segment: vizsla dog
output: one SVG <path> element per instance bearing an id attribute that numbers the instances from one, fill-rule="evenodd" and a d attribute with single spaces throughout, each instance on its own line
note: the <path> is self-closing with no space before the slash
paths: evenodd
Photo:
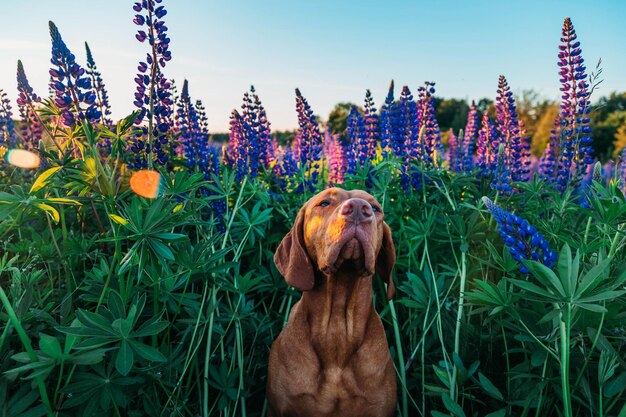
<path id="1" fill-rule="evenodd" d="M 372 279 L 375 272 L 387 283 L 387 297 L 391 299 L 395 290 L 391 275 L 395 260 L 395 251 L 389 227 L 384 221 L 381 206 L 370 194 L 360 190 L 348 191 L 338 188 L 330 188 L 311 198 L 299 211 L 294 226 L 281 242 L 274 256 L 275 264 L 289 285 L 303 291 L 301 300 L 293 306 L 287 324 L 272 345 L 270 353 L 267 388 L 268 417 L 352 417 L 387 417 L 393 414 L 396 404 L 396 378 L 382 323 L 373 306 L 372 297 Z"/>

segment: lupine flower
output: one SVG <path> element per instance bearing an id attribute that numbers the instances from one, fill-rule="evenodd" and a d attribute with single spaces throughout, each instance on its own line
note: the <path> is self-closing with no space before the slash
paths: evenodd
<path id="1" fill-rule="evenodd" d="M 163 74 L 162 70 L 171 59 L 171 53 L 169 47 L 170 40 L 167 36 L 167 27 L 163 19 L 167 12 L 163 6 L 156 6 L 162 0 L 143 0 L 133 4 L 133 10 L 137 13 L 132 21 L 141 28 L 135 36 L 138 41 L 143 43 L 147 40 L 151 51 L 147 53 L 145 62 L 140 62 L 138 66 L 139 73 L 135 79 L 137 86 L 134 103 L 136 107 L 140 109 L 140 114 L 135 123 L 139 125 L 147 119 L 148 126 L 142 128 L 142 132 L 136 139 L 130 150 L 136 153 L 135 162 L 130 166 L 137 169 L 152 165 L 153 162 L 163 166 L 168 160 L 167 150 L 168 134 L 173 124 L 172 113 L 171 84 Z M 148 141 L 146 145 L 146 135 Z"/>
<path id="2" fill-rule="evenodd" d="M 76 118 L 93 122 L 99 121 L 101 115 L 96 104 L 96 96 L 92 90 L 91 82 L 84 69 L 75 62 L 75 57 L 70 51 L 64 42 L 58 29 L 54 23 L 50 21 L 49 28 L 52 41 L 52 55 L 51 62 L 54 67 L 50 69 L 51 81 L 50 86 L 55 92 L 55 103 L 62 112 L 62 122 L 67 127 L 74 127 Z"/>
<path id="3" fill-rule="evenodd" d="M 501 75 L 499 78 L 496 102 L 497 126 L 502 142 L 505 147 L 505 162 L 509 167 L 513 181 L 527 181 L 529 176 L 529 171 L 528 166 L 530 162 L 525 152 L 525 147 L 519 123 L 514 100 L 512 93 L 505 77 Z"/>
<path id="4" fill-rule="evenodd" d="M 239 183 L 248 173 L 248 167 L 247 163 L 248 157 L 248 147 L 245 139 L 244 124 L 242 117 L 237 110 L 233 110 L 230 117 L 229 144 L 227 154 L 227 164 L 236 171 L 236 179 Z"/>
<path id="5" fill-rule="evenodd" d="M 501 143 L 497 155 L 495 167 L 493 174 L 493 179 L 490 185 L 492 189 L 503 195 L 507 195 L 511 193 L 512 189 L 511 185 L 512 179 L 512 175 L 508 164 L 506 160 L 506 153 L 504 145 Z"/>
<path id="6" fill-rule="evenodd" d="M 397 141 L 395 137 L 397 130 L 397 107 L 394 102 L 394 81 L 391 80 L 387 96 L 384 104 L 381 109 L 380 116 L 380 128 L 381 144 L 383 156 L 386 156 L 394 150 L 394 145 Z"/>
<path id="7" fill-rule="evenodd" d="M 0 89 L 0 145 L 11 148 L 15 146 L 16 139 L 15 136 L 14 124 L 12 118 L 12 108 L 5 92 Z"/>
<path id="8" fill-rule="evenodd" d="M 539 176 L 549 183 L 551 184 L 556 180 L 559 166 L 558 161 L 560 153 L 561 138 L 560 119 L 557 115 L 555 119 L 553 127 L 551 131 L 548 143 L 539 161 Z"/>
<path id="9" fill-rule="evenodd" d="M 449 170 L 452 172 L 459 172 L 462 165 L 463 148 L 457 136 L 451 127 L 448 134 L 448 156 Z"/>
<path id="10" fill-rule="evenodd" d="M 498 132 L 489 116 L 487 112 L 485 112 L 482 119 L 481 128 L 478 135 L 476 157 L 476 165 L 479 167 L 481 176 L 491 176 L 495 170 L 499 143 L 501 142 Z"/>
<path id="11" fill-rule="evenodd" d="M 478 127 L 478 111 L 475 102 L 472 100 L 463 137 L 463 157 L 461 169 L 468 173 L 474 169 L 474 150 L 477 139 Z"/>
<path id="12" fill-rule="evenodd" d="M 412 94 L 408 86 L 403 86 L 398 105 L 397 122 L 396 142 L 394 145 L 394 151 L 395 155 L 402 159 L 411 158 L 417 160 L 420 154 L 418 139 L 419 141 L 419 125 L 417 107 Z"/>
<path id="13" fill-rule="evenodd" d="M 344 148 L 338 136 L 330 134 L 330 129 L 326 129 L 325 134 L 326 156 L 329 166 L 329 173 L 328 180 L 330 185 L 338 184 L 342 184 L 344 180 L 344 174 L 346 170 L 346 162 Z"/>
<path id="14" fill-rule="evenodd" d="M 109 126 L 113 124 L 111 118 L 110 119 L 111 112 L 108 95 L 105 85 L 97 68 L 88 44 L 85 42 L 87 62 L 87 74 L 90 76 L 93 90 L 96 96 L 96 103 L 100 112 L 101 116 L 100 122 Z"/>
<path id="15" fill-rule="evenodd" d="M 178 102 L 175 121 L 175 126 L 180 133 L 179 140 L 183 148 L 183 153 L 186 159 L 187 166 L 193 171 L 199 171 L 204 173 L 206 179 L 209 179 L 212 166 L 211 158 L 215 155 L 210 152 L 208 140 L 208 132 L 201 124 L 198 116 L 196 107 L 192 103 L 189 93 L 188 81 L 185 79 L 183 85 L 181 95 Z"/>
<path id="16" fill-rule="evenodd" d="M 294 146 L 286 147 L 280 146 L 276 151 L 276 156 L 277 162 L 274 168 L 279 189 L 286 191 L 292 178 L 298 173 L 297 159 L 294 155 Z"/>
<path id="17" fill-rule="evenodd" d="M 375 158 L 376 154 L 377 145 L 379 141 L 379 120 L 371 92 L 370 92 L 369 88 L 366 92 L 363 121 L 364 123 L 364 134 L 360 139 L 357 154 L 360 165 L 364 166 Z"/>
<path id="18" fill-rule="evenodd" d="M 618 176 L 621 182 L 622 193 L 626 194 L 626 146 L 621 150 L 621 155 L 620 162 L 618 170 Z"/>
<path id="19" fill-rule="evenodd" d="M 306 99 L 302 96 L 300 91 L 296 88 L 296 108 L 298 116 L 299 130 L 297 160 L 301 167 L 308 167 L 305 179 L 305 184 L 300 184 L 303 186 L 307 185 L 312 192 L 315 188 L 321 165 L 321 160 L 323 149 L 322 138 L 317 120 L 311 108 Z"/>
<path id="20" fill-rule="evenodd" d="M 252 96 L 255 108 L 257 111 L 258 129 L 259 153 L 259 163 L 268 170 L 274 162 L 274 145 L 272 141 L 270 123 L 267 118 L 266 112 L 262 103 L 253 86 L 251 88 Z"/>
<path id="21" fill-rule="evenodd" d="M 530 271 L 522 264 L 522 260 L 531 260 L 543 263 L 549 268 L 554 267 L 557 259 L 557 254 L 550 248 L 546 239 L 531 225 L 525 220 L 518 216 L 508 212 L 499 207 L 486 197 L 481 198 L 486 206 L 491 213 L 499 226 L 499 232 L 502 237 L 512 256 L 520 265 L 520 272 L 526 274 Z"/>
<path id="22" fill-rule="evenodd" d="M 568 184 L 579 182 L 585 171 L 585 166 L 592 162 L 592 140 L 590 136 L 591 130 L 589 124 L 590 120 L 588 115 L 591 110 L 589 101 L 590 95 L 589 86 L 586 80 L 584 61 L 581 55 L 580 42 L 576 40 L 577 36 L 569 16 L 564 22 L 558 57 L 559 73 L 561 85 L 562 97 L 560 115 L 560 120 L 563 139 L 561 157 L 559 163 L 558 186 L 562 190 L 566 188 Z"/>
<path id="23" fill-rule="evenodd" d="M 345 151 L 346 169 L 346 173 L 351 174 L 356 173 L 357 167 L 357 162 L 360 158 L 359 151 L 359 145 L 365 141 L 365 128 L 363 118 L 357 107 L 353 105 L 350 110 L 347 120 L 347 137 L 348 139 Z M 359 166 L 363 165 L 359 162 Z"/>
<path id="24" fill-rule="evenodd" d="M 423 134 L 421 140 L 421 149 L 423 153 L 421 159 L 428 165 L 435 161 L 435 152 L 443 153 L 443 147 L 441 141 L 441 136 L 439 126 L 435 116 L 435 102 L 434 95 L 435 91 L 435 82 L 425 82 L 425 85 L 418 88 L 418 119 L 420 122 L 420 128 L 423 128 Z"/>
<path id="25" fill-rule="evenodd" d="M 17 100 L 18 110 L 21 120 L 20 135 L 23 141 L 22 146 L 25 149 L 30 150 L 37 148 L 42 136 L 42 127 L 35 113 L 35 105 L 41 101 L 41 100 L 34 92 L 30 85 L 26 75 L 21 60 L 17 61 L 17 80 L 18 96 Z"/>

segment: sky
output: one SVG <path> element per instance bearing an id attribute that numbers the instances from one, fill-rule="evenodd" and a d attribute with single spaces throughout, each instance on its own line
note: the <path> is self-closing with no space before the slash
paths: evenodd
<path id="1" fill-rule="evenodd" d="M 205 103 L 211 132 L 226 132 L 232 108 L 240 108 L 244 92 L 253 84 L 265 107 L 273 130 L 297 128 L 294 88 L 299 87 L 317 115 L 325 119 L 336 103 L 348 101 L 362 105 L 366 89 L 371 90 L 378 106 L 384 101 L 390 79 L 395 79 L 397 96 L 404 84 L 414 90 L 425 81 L 436 81 L 436 96 L 469 100 L 495 97 L 499 74 L 505 74 L 514 93 L 533 88 L 545 99 L 559 100 L 559 82 L 557 62 L 558 45 L 564 17 L 571 17 L 581 44 L 582 54 L 590 72 L 602 58 L 603 82 L 595 97 L 626 89 L 626 0 L 584 1 L 515 1 L 499 0 L 362 1 L 193 0 L 164 0 L 172 59 L 164 70 L 166 78 L 175 79 L 180 91 L 184 79 L 188 79 L 191 98 Z M 16 96 L 16 61 L 21 58 L 30 82 L 37 94 L 47 96 L 50 62 L 49 19 L 56 23 L 65 42 L 81 64 L 85 63 L 84 41 L 88 42 L 109 93 L 114 121 L 133 111 L 134 79 L 138 62 L 145 59 L 148 45 L 139 43 L 134 36 L 138 27 L 133 24 L 132 1 L 21 0 L 3 3 L 0 30 L 0 87 L 14 100 Z"/>

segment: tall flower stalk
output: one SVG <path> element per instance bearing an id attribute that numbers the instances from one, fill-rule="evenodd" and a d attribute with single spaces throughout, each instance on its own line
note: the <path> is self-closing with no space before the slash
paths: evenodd
<path id="1" fill-rule="evenodd" d="M 6 93 L 0 89 L 0 146 L 11 147 L 15 147 L 15 130 L 13 120 L 12 107 Z"/>
<path id="2" fill-rule="evenodd" d="M 61 111 L 62 122 L 66 127 L 73 128 L 76 123 L 77 119 L 92 122 L 98 122 L 101 115 L 96 104 L 96 96 L 92 90 L 91 81 L 84 69 L 76 63 L 75 58 L 64 42 L 58 29 L 54 23 L 50 21 L 49 28 L 52 41 L 52 55 L 51 62 L 53 66 L 49 71 L 51 76 L 50 87 L 55 93 L 55 103 Z"/>
<path id="3" fill-rule="evenodd" d="M 42 136 L 42 125 L 35 111 L 35 106 L 42 101 L 33 90 L 27 78 L 22 62 L 18 59 L 17 66 L 17 83 L 18 95 L 17 102 L 18 110 L 21 120 L 20 135 L 22 139 L 21 145 L 25 149 L 30 150 L 37 148 Z"/>
<path id="4" fill-rule="evenodd" d="M 111 118 L 111 110 L 107 91 L 104 83 L 102 79 L 101 74 L 97 68 L 90 48 L 87 42 L 85 42 L 86 55 L 87 59 L 87 73 L 91 79 L 93 91 L 96 96 L 96 103 L 101 114 L 100 122 L 105 125 L 110 126 L 113 124 Z"/>
<path id="5" fill-rule="evenodd" d="M 478 118 L 478 111 L 475 102 L 472 100 L 463 137 L 463 157 L 461 169 L 467 172 L 474 170 L 474 153 L 477 139 L 479 119 Z"/>
<path id="6" fill-rule="evenodd" d="M 133 10 L 137 13 L 132 21 L 141 28 L 134 37 L 143 44 L 147 39 L 150 49 L 146 56 L 146 61 L 139 63 L 137 76 L 135 80 L 137 85 L 134 104 L 140 109 L 140 113 L 135 122 L 138 126 L 147 120 L 147 127 L 143 127 L 142 131 L 131 148 L 136 154 L 135 162 L 130 165 L 137 169 L 146 167 L 152 168 L 154 164 L 164 165 L 168 159 L 167 152 L 168 136 L 172 123 L 172 113 L 171 84 L 163 74 L 163 69 L 171 58 L 169 47 L 170 40 L 167 36 L 167 27 L 163 19 L 167 12 L 163 6 L 157 6 L 162 0 L 143 0 L 133 5 Z"/>
<path id="7" fill-rule="evenodd" d="M 588 115 L 591 110 L 589 101 L 590 95 L 586 72 L 579 42 L 570 17 L 564 20 L 558 57 L 559 73 L 561 85 L 560 125 L 562 134 L 561 154 L 559 164 L 557 184 L 562 191 L 569 185 L 574 186 L 579 183 L 586 170 L 586 165 L 592 164 L 591 129 L 589 125 L 590 120 Z"/>

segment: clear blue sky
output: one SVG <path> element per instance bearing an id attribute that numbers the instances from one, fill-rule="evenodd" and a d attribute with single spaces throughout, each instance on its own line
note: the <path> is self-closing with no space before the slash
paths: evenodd
<path id="1" fill-rule="evenodd" d="M 253 83 L 266 108 L 273 130 L 297 127 L 294 88 L 299 87 L 317 114 L 325 118 L 336 103 L 342 101 L 362 103 L 366 88 L 372 89 L 377 105 L 383 101 L 389 81 L 393 77 L 397 87 L 407 84 L 413 90 L 425 80 L 436 81 L 438 96 L 469 99 L 495 96 L 498 74 L 506 75 L 514 92 L 532 88 L 548 99 L 558 99 L 557 47 L 563 20 L 567 16 L 572 18 L 589 70 L 602 57 L 605 81 L 597 96 L 626 89 L 626 1 L 471 1 L 276 1 L 272 0 L 218 1 L 164 0 L 173 58 L 165 69 L 166 77 L 175 79 L 180 86 L 184 77 L 189 80 L 191 98 L 204 100 L 212 132 L 227 131 L 230 110 L 240 106 L 242 94 Z M 115 120 L 131 112 L 137 62 L 145 57 L 146 45 L 134 40 L 132 1 L 42 1 L 24 0 L 3 3 L 0 30 L 0 86 L 14 99 L 16 95 L 16 61 L 21 58 L 36 93 L 47 95 L 50 43 L 47 21 L 54 20 L 65 41 L 81 63 L 85 62 L 84 41 L 88 41 L 108 89 Z"/>

